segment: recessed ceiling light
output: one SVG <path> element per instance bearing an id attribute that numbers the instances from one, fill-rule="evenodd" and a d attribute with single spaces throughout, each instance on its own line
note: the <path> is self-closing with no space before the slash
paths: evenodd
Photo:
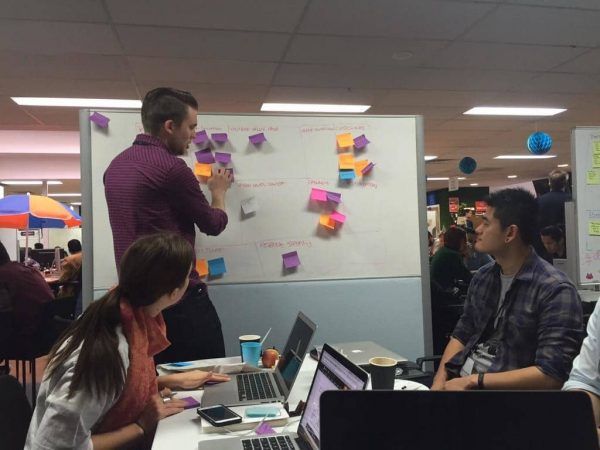
<path id="1" fill-rule="evenodd" d="M 517 178 L 517 175 L 508 175 L 507 178 L 512 179 Z"/>
<path id="2" fill-rule="evenodd" d="M 434 160 L 438 158 L 438 156 L 429 155 L 425 155 L 425 161 L 429 161 Z"/>
<path id="3" fill-rule="evenodd" d="M 470 183 L 470 186 L 477 186 L 480 184 L 476 183 Z"/>
<path id="4" fill-rule="evenodd" d="M 566 111 L 566 109 L 556 108 L 546 108 L 524 107 L 475 107 L 463 113 L 464 115 L 496 115 L 519 116 L 552 116 Z"/>
<path id="5" fill-rule="evenodd" d="M 43 181 L 39 180 L 8 180 L 4 181 L 0 181 L 0 184 L 18 186 L 39 185 L 43 185 Z M 46 182 L 49 185 L 63 185 L 62 181 L 52 180 L 50 180 Z"/>
<path id="6" fill-rule="evenodd" d="M 427 177 L 427 181 L 448 181 L 449 179 L 449 177 Z"/>
<path id="7" fill-rule="evenodd" d="M 466 180 L 466 177 L 457 177 L 458 180 Z"/>
<path id="8" fill-rule="evenodd" d="M 568 164 L 564 163 L 566 164 L 559 164 L 556 166 L 560 168 L 569 167 L 569 164 Z"/>
<path id="9" fill-rule="evenodd" d="M 414 55 L 412 52 L 408 51 L 397 51 L 399 52 L 394 52 L 392 55 L 392 59 L 398 61 L 404 61 L 409 59 L 413 57 Z"/>
<path id="10" fill-rule="evenodd" d="M 82 194 L 80 193 L 48 193 L 48 196 L 53 197 L 81 197 Z"/>
<path id="11" fill-rule="evenodd" d="M 39 97 L 10 97 L 16 103 L 23 106 L 46 106 L 63 107 L 96 108 L 141 108 L 142 102 L 139 100 L 113 99 L 101 99 L 79 98 L 61 98 Z"/>
<path id="12" fill-rule="evenodd" d="M 310 112 L 333 113 L 362 113 L 368 110 L 372 105 L 331 104 L 300 104 L 278 103 L 263 103 L 261 107 L 261 111 L 280 112 Z"/>
<path id="13" fill-rule="evenodd" d="M 545 154 L 547 155 L 499 155 L 493 158 L 496 159 L 516 160 L 525 159 L 547 159 L 554 158 L 558 155 L 549 155 Z"/>

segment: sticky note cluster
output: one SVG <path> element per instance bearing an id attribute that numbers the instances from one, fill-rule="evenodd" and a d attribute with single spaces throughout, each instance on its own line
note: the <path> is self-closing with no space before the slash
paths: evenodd
<path id="1" fill-rule="evenodd" d="M 351 133 L 344 133 L 336 135 L 336 139 L 337 145 L 339 149 L 348 149 L 352 147 L 358 150 L 363 149 L 367 146 L 370 142 L 364 134 L 353 138 Z"/>
<path id="2" fill-rule="evenodd" d="M 227 272 L 225 263 L 224 258 L 220 258 L 212 259 L 213 260 L 199 259 L 196 260 L 196 270 L 200 277 L 205 277 L 209 275 L 212 277 L 222 275 Z"/>
<path id="3" fill-rule="evenodd" d="M 324 214 L 320 216 L 319 223 L 324 227 L 331 230 L 335 230 L 338 226 L 342 224 L 346 221 L 346 216 L 343 214 L 336 211 L 330 214 Z"/>
<path id="4" fill-rule="evenodd" d="M 336 192 L 321 190 L 323 189 L 312 188 L 311 190 L 310 199 L 314 201 L 326 202 L 330 201 L 336 203 L 341 203 L 341 193 L 336 193 Z"/>

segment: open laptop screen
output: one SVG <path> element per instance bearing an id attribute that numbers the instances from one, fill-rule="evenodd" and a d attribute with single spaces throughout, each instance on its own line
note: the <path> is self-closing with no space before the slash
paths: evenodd
<path id="1" fill-rule="evenodd" d="M 317 326 L 306 317 L 303 313 L 299 312 L 289 337 L 277 366 L 277 368 L 284 380 L 289 391 L 290 390 L 298 373 L 307 350 L 315 330 Z"/>
<path id="2" fill-rule="evenodd" d="M 368 376 L 364 371 L 356 366 L 330 347 L 325 345 L 314 377 L 303 414 L 298 429 L 299 434 L 312 449 L 318 449 L 320 442 L 320 397 L 323 392 L 333 390 L 361 390 L 365 388 Z"/>

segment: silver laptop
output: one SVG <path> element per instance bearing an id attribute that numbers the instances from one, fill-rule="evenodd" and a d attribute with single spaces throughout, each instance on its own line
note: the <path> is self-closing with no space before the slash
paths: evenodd
<path id="1" fill-rule="evenodd" d="M 307 316 L 299 312 L 284 349 L 277 367 L 274 371 L 265 371 L 250 373 L 242 373 L 233 375 L 231 381 L 213 385 L 205 386 L 201 403 L 203 407 L 221 404 L 229 406 L 275 402 L 284 402 L 289 395 L 313 336 L 317 327 Z"/>
<path id="2" fill-rule="evenodd" d="M 408 361 L 405 357 L 399 355 L 371 341 L 361 341 L 357 342 L 351 342 L 335 344 L 330 345 L 355 364 L 361 367 L 365 367 L 369 365 L 369 360 L 374 357 L 388 357 L 401 362 Z M 321 349 L 318 345 L 310 354 L 317 360 Z"/>
<path id="3" fill-rule="evenodd" d="M 308 450 L 318 450 L 320 443 L 320 398 L 323 391 L 338 390 L 364 390 L 368 379 L 368 374 L 325 343 L 322 350 L 320 359 L 307 397 L 307 401 L 299 423 L 297 433 L 289 433 L 266 436 L 244 437 L 236 437 L 204 441 L 199 442 L 198 450 L 244 450 L 249 449 Z"/>

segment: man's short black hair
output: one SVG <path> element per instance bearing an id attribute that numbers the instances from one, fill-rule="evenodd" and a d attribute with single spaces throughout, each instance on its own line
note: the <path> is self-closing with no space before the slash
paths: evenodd
<path id="1" fill-rule="evenodd" d="M 161 87 L 152 90 L 147 93 L 144 98 L 141 111 L 143 128 L 146 132 L 152 135 L 157 135 L 165 121 L 172 120 L 179 126 L 188 114 L 188 107 L 198 110 L 198 103 L 191 93 L 173 88 Z"/>
<path id="2" fill-rule="evenodd" d="M 524 244 L 529 245 L 533 243 L 538 229 L 537 223 L 538 207 L 536 200 L 531 193 L 523 189 L 516 189 L 512 188 L 498 191 L 490 194 L 486 200 L 487 205 L 494 208 L 494 217 L 499 220 L 502 228 L 505 229 L 511 225 L 516 225 L 519 230 L 519 234 Z"/>
<path id="3" fill-rule="evenodd" d="M 562 239 L 564 238 L 564 231 L 558 226 L 550 225 L 552 226 L 547 226 L 541 229 L 540 231 L 540 235 L 543 236 L 547 236 L 551 237 L 554 241 L 558 242 Z"/>
<path id="4" fill-rule="evenodd" d="M 67 244 L 69 252 L 70 255 L 81 252 L 82 250 L 81 242 L 77 239 L 70 239 Z"/>
<path id="5" fill-rule="evenodd" d="M 556 169 L 549 173 L 549 178 L 548 176 L 551 191 L 564 191 L 566 187 L 568 178 L 568 173 L 560 169 Z"/>

